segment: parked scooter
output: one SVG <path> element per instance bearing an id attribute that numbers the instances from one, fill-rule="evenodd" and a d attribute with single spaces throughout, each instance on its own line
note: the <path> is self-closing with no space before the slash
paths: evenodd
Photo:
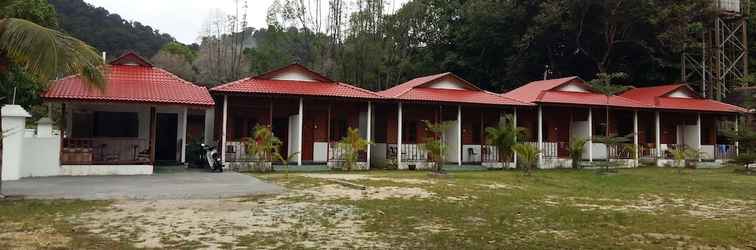
<path id="1" fill-rule="evenodd" d="M 223 172 L 223 165 L 221 159 L 220 154 L 215 146 L 207 145 L 203 143 L 201 146 L 204 152 L 203 158 L 205 159 L 206 167 L 207 167 L 213 172 Z"/>

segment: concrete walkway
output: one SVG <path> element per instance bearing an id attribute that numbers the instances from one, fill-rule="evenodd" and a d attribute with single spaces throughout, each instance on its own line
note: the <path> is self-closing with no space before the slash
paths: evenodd
<path id="1" fill-rule="evenodd" d="M 219 173 L 201 172 L 179 172 L 159 173 L 148 176 L 98 176 L 29 178 L 16 181 L 6 181 L 2 183 L 3 194 L 11 196 L 20 196 L 33 199 L 79 199 L 90 200 L 113 199 L 200 199 L 223 198 L 265 194 L 283 193 L 284 189 L 279 186 L 261 181 L 249 175 L 230 172 Z"/>

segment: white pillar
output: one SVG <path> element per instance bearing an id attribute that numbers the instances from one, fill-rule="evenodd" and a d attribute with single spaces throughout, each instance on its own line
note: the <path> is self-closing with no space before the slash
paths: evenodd
<path id="1" fill-rule="evenodd" d="M 371 159 L 371 154 L 372 134 L 372 102 L 368 102 L 367 119 L 367 129 L 366 138 L 369 142 L 367 146 L 366 152 L 367 156 L 366 160 L 367 162 L 368 168 L 370 167 Z"/>
<path id="2" fill-rule="evenodd" d="M 186 106 L 183 111 L 183 117 L 181 127 L 182 134 L 181 135 L 182 144 L 181 147 L 181 163 L 186 163 L 186 152 L 187 140 L 187 136 L 188 130 L 187 132 L 188 109 Z"/>
<path id="3" fill-rule="evenodd" d="M 402 123 L 403 118 L 402 109 L 402 103 L 400 102 L 399 101 L 398 105 L 397 130 L 397 151 L 396 149 L 397 157 L 397 167 L 401 169 L 402 144 L 402 129 L 403 121 Z"/>
<path id="4" fill-rule="evenodd" d="M 25 119 L 32 116 L 19 105 L 6 105 L 1 108 L 2 136 L 3 147 L 2 156 L 2 181 L 13 180 L 17 180 L 21 178 L 21 168 L 23 165 L 23 145 L 25 130 Z"/>
<path id="5" fill-rule="evenodd" d="M 702 148 L 702 132 L 701 119 L 701 115 L 699 112 L 697 115 L 697 148 L 698 152 L 701 152 Z M 700 153 L 698 155 L 698 161 L 701 161 L 702 159 Z"/>
<path id="6" fill-rule="evenodd" d="M 656 147 L 655 151 L 656 155 L 657 158 L 661 158 L 662 154 L 661 153 L 661 140 L 660 135 L 661 137 L 660 112 L 656 110 L 655 115 L 655 141 Z"/>
<path id="7" fill-rule="evenodd" d="M 588 138 L 588 158 L 589 162 L 593 162 L 593 124 L 592 107 L 588 107 L 588 127 L 587 125 L 588 134 L 587 132 Z"/>
<path id="8" fill-rule="evenodd" d="M 517 124 L 517 109 L 515 106 L 513 109 L 513 126 L 516 132 Z M 517 165 L 517 154 L 514 154 L 513 152 L 513 162 L 515 169 Z M 517 138 L 515 135 L 515 143 L 517 143 Z M 502 167 L 504 167 L 503 165 Z"/>
<path id="9" fill-rule="evenodd" d="M 214 144 L 214 136 L 215 130 L 214 131 L 215 120 L 215 111 L 214 107 L 209 109 L 205 110 L 204 132 L 203 137 L 204 135 L 204 143 L 210 145 Z"/>
<path id="10" fill-rule="evenodd" d="M 543 124 L 542 109 L 542 105 L 538 105 L 538 114 L 537 118 L 538 122 L 538 143 L 537 143 L 539 151 L 540 151 L 539 156 L 539 167 L 543 166 L 542 165 L 544 153 L 543 150 Z"/>
<path id="11" fill-rule="evenodd" d="M 220 149 L 221 155 L 221 160 L 224 166 L 226 165 L 226 153 L 227 129 L 228 107 L 228 96 L 224 95 L 223 113 L 222 116 L 222 124 L 221 141 L 221 145 L 218 145 L 218 149 Z"/>
<path id="12" fill-rule="evenodd" d="M 300 166 L 302 165 L 302 160 L 303 128 L 303 98 L 299 97 L 299 104 L 298 127 L 298 131 L 299 135 L 297 139 L 297 165 Z"/>
<path id="13" fill-rule="evenodd" d="M 740 132 L 739 131 L 739 115 L 736 114 L 735 117 L 735 121 L 734 128 L 736 133 Z M 735 141 L 735 150 L 736 156 L 739 156 L 739 141 Z"/>
<path id="14" fill-rule="evenodd" d="M 457 143 L 458 141 L 457 147 L 458 149 L 457 154 L 458 166 L 462 166 L 462 153 L 463 149 L 462 140 L 462 106 L 458 105 L 457 126 Z"/>
<path id="15" fill-rule="evenodd" d="M 634 111 L 633 130 L 634 150 L 634 159 L 636 160 L 636 164 L 638 163 L 639 157 L 639 144 L 638 125 L 638 110 Z"/>

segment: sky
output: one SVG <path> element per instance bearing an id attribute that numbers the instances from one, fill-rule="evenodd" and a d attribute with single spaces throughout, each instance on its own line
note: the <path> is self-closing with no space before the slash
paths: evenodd
<path id="1" fill-rule="evenodd" d="M 111 13 L 116 13 L 124 19 L 139 22 L 157 29 L 161 32 L 170 34 L 180 42 L 187 44 L 197 42 L 205 20 L 215 8 L 230 14 L 235 12 L 234 0 L 83 0 L 97 7 L 103 7 Z M 266 20 L 266 13 L 269 6 L 274 0 L 248 0 L 248 22 L 250 27 L 261 28 L 267 27 Z M 408 0 L 392 0 L 386 1 L 388 5 L 400 6 Z M 387 5 L 387 11 L 395 9 Z M 323 1 L 324 6 L 328 1 Z"/>
<path id="2" fill-rule="evenodd" d="M 116 13 L 126 20 L 136 21 L 159 30 L 163 33 L 167 33 L 173 36 L 180 42 L 187 44 L 197 42 L 205 20 L 213 9 L 219 9 L 227 13 L 235 13 L 234 0 L 86 0 L 84 1 L 97 7 L 103 7 L 112 13 Z M 248 20 L 249 26 L 259 28 L 268 26 L 265 21 L 267 8 L 274 0 L 249 0 Z"/>

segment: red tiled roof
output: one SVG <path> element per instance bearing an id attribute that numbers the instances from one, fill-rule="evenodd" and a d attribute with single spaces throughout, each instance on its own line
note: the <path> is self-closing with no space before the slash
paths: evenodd
<path id="1" fill-rule="evenodd" d="M 474 91 L 466 90 L 446 89 L 424 88 L 414 88 L 393 99 L 413 101 L 444 102 L 457 103 L 483 104 L 506 105 L 531 106 L 531 104 L 524 103 L 497 95 L 497 94 L 485 91 Z"/>
<path id="2" fill-rule="evenodd" d="M 698 111 L 715 112 L 749 112 L 747 109 L 713 100 L 699 97 L 695 93 L 687 84 L 671 84 L 652 87 L 634 88 L 622 93 L 620 96 L 636 100 L 642 103 L 661 109 Z M 671 97 L 667 96 L 673 92 L 682 88 L 686 89 L 695 96 L 691 98 Z"/>
<path id="3" fill-rule="evenodd" d="M 397 85 L 385 90 L 378 92 L 382 96 L 395 98 L 400 96 L 411 89 L 418 87 L 422 85 L 436 81 L 448 76 L 453 77 L 459 80 L 473 88 L 478 89 L 477 87 L 452 73 L 448 72 L 426 76 L 415 78 L 404 83 Z"/>
<path id="4" fill-rule="evenodd" d="M 607 96 L 602 94 L 578 92 L 556 91 L 543 91 L 539 97 L 537 98 L 535 102 L 562 104 L 592 105 L 599 106 L 603 106 L 607 105 Z M 608 105 L 614 107 L 639 108 L 653 108 L 651 106 L 640 103 L 633 100 L 618 96 L 610 96 Z"/>
<path id="5" fill-rule="evenodd" d="M 706 99 L 678 98 L 668 97 L 659 97 L 656 101 L 656 108 L 685 110 L 698 111 L 721 112 L 748 112 L 748 110 L 741 107 L 720 102 L 714 100 Z"/>
<path id="6" fill-rule="evenodd" d="M 571 76 L 573 77 L 568 77 L 555 79 L 551 79 L 531 82 L 518 88 L 502 94 L 502 96 L 510 98 L 524 102 L 536 102 L 543 91 L 547 91 L 579 78 L 575 76 Z"/>
<path id="7" fill-rule="evenodd" d="M 539 103 L 566 104 L 583 105 L 590 105 L 603 106 L 607 105 L 607 96 L 603 94 L 591 92 L 580 92 L 564 91 L 554 90 L 557 88 L 571 82 L 578 84 L 591 91 L 590 85 L 586 84 L 583 80 L 576 76 L 572 76 L 563 78 L 535 81 L 522 86 L 516 89 L 501 95 L 524 102 Z M 650 108 L 653 107 L 633 100 L 618 96 L 612 96 L 608 98 L 609 100 L 608 105 L 613 107 L 634 108 Z"/>
<path id="8" fill-rule="evenodd" d="M 493 93 L 482 90 L 473 84 L 449 72 L 444 73 L 420 77 L 411 80 L 383 91 L 377 93 L 386 98 L 399 100 L 416 101 L 459 103 L 486 104 L 499 105 L 509 105 L 532 106 L 531 104 L 515 100 Z M 465 85 L 470 89 L 447 89 L 423 87 L 423 85 L 432 83 L 445 78 L 453 78 Z"/>
<path id="9" fill-rule="evenodd" d="M 283 80 L 273 80 L 249 78 L 245 78 L 237 81 L 213 87 L 211 91 L 215 92 L 238 93 L 271 94 L 312 96 L 335 97 L 354 98 L 377 99 L 382 97 L 370 91 L 358 87 L 343 83 L 337 82 L 323 82 L 305 81 Z"/>
<path id="10" fill-rule="evenodd" d="M 381 99 L 382 97 L 371 91 L 367 90 L 348 84 L 339 82 L 335 82 L 320 74 L 298 64 L 291 64 L 281 68 L 275 69 L 257 76 L 249 77 L 232 82 L 224 84 L 211 88 L 212 92 L 233 93 L 262 94 L 297 95 L 298 96 L 311 96 L 334 97 L 349 98 L 372 99 Z M 299 80 L 289 80 L 275 79 L 275 77 L 287 71 L 297 71 L 306 74 L 313 81 Z"/>
<path id="11" fill-rule="evenodd" d="M 197 86 L 178 77 L 163 69 L 152 67 L 139 66 L 140 62 L 135 65 L 109 65 L 105 73 L 106 85 L 103 90 L 90 87 L 85 83 L 79 75 L 73 75 L 54 81 L 48 90 L 41 95 L 45 100 L 52 101 L 117 102 L 165 104 L 208 106 L 213 106 L 214 102 L 206 88 Z M 135 54 L 128 53 L 113 61 L 116 63 L 124 63 L 123 57 L 129 57 L 134 58 Z"/>
<path id="12" fill-rule="evenodd" d="M 680 88 L 687 86 L 684 84 L 671 84 L 667 85 L 663 85 L 650 87 L 634 88 L 628 90 L 620 94 L 621 96 L 635 100 L 645 103 L 653 105 L 655 101 L 656 97 L 663 96 Z"/>

